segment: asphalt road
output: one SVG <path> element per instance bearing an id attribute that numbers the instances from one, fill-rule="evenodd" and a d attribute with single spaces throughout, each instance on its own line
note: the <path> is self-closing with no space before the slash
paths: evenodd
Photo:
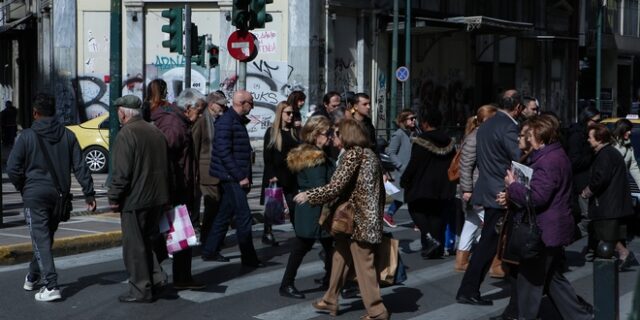
<path id="1" fill-rule="evenodd" d="M 254 232 L 254 241 L 260 257 L 266 262 L 266 268 L 252 269 L 241 267 L 236 245 L 230 247 L 222 252 L 233 260 L 228 263 L 204 262 L 198 257 L 193 258 L 193 272 L 196 279 L 208 284 L 206 289 L 199 291 L 176 291 L 171 289 L 160 299 L 153 304 L 137 305 L 119 303 L 116 297 L 126 291 L 126 275 L 121 256 L 121 247 L 55 259 L 64 301 L 52 303 L 35 302 L 32 292 L 26 292 L 21 288 L 27 269 L 26 264 L 0 267 L 0 281 L 3 291 L 0 297 L 0 319 L 250 319 L 331 319 L 328 315 L 315 312 L 310 303 L 323 294 L 312 281 L 323 274 L 322 263 L 318 259 L 319 245 L 307 255 L 299 271 L 296 286 L 307 295 L 305 301 L 278 296 L 278 288 L 288 256 L 289 245 L 285 242 L 279 247 L 264 247 L 259 240 L 259 232 Z M 408 280 L 403 284 L 382 289 L 384 302 L 394 319 L 486 319 L 490 316 L 499 314 L 507 302 L 508 290 L 503 281 L 487 278 L 481 291 L 495 302 L 494 306 L 479 307 L 456 304 L 453 298 L 463 275 L 453 271 L 453 257 L 437 260 L 423 260 L 420 256 L 418 234 L 413 229 L 407 213 L 403 208 L 397 219 L 403 226 L 390 230 L 401 243 L 401 255 L 408 268 Z M 569 248 L 568 254 L 571 270 L 567 275 L 580 295 L 592 303 L 593 291 L 593 266 L 577 254 L 584 244 L 583 240 Z M 620 319 L 626 319 L 631 306 L 632 293 L 639 267 L 620 274 Z M 359 299 L 340 300 L 340 319 L 358 319 L 366 312 Z M 283 241 L 293 235 L 290 225 L 276 226 L 276 236 Z M 541 319 L 560 319 L 552 315 L 551 302 L 545 301 Z M 636 240 L 629 246 L 640 255 L 640 246 Z M 170 273 L 170 262 L 164 261 L 163 268 Z M 231 233 L 227 240 L 228 245 L 236 241 Z"/>

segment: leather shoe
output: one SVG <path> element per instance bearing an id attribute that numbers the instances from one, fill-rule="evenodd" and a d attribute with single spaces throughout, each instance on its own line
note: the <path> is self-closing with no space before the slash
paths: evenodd
<path id="1" fill-rule="evenodd" d="M 304 299 L 305 295 L 297 290 L 294 285 L 288 285 L 286 286 L 282 286 L 279 288 L 279 292 L 281 296 L 286 297 L 300 299 Z"/>
<path id="2" fill-rule="evenodd" d="M 201 257 L 203 261 L 209 261 L 224 262 L 228 262 L 231 260 L 219 253 L 214 256 L 210 256 L 202 255 Z"/>
<path id="3" fill-rule="evenodd" d="M 330 304 L 325 301 L 322 299 L 312 303 L 312 306 L 316 309 L 322 311 L 328 311 L 330 315 L 334 317 L 337 316 L 338 309 L 338 305 L 336 304 Z"/>
<path id="4" fill-rule="evenodd" d="M 254 261 L 242 261 L 241 264 L 246 267 L 257 268 L 261 268 L 266 266 L 261 262 L 262 261 L 256 260 Z"/>
<path id="5" fill-rule="evenodd" d="M 272 233 L 264 233 L 261 240 L 263 244 L 274 246 L 274 247 L 279 246 L 279 244 Z"/>
<path id="6" fill-rule="evenodd" d="M 197 282 L 193 280 L 189 280 L 191 281 L 181 282 L 176 282 L 174 281 L 173 287 L 177 290 L 189 290 L 187 289 L 194 290 L 201 290 L 206 288 L 206 285 L 202 283 Z"/>
<path id="7" fill-rule="evenodd" d="M 493 301 L 485 299 L 479 296 L 470 296 L 460 295 L 456 297 L 457 302 L 463 304 L 477 305 L 486 306 L 493 305 Z"/>
<path id="8" fill-rule="evenodd" d="M 153 301 L 153 299 L 149 298 L 138 298 L 134 297 L 129 294 L 124 294 L 126 295 L 119 296 L 118 299 L 120 302 L 125 303 L 152 303 Z"/>

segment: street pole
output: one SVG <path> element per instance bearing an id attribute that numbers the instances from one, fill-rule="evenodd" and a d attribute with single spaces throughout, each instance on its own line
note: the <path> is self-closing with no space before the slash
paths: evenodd
<path id="1" fill-rule="evenodd" d="M 185 29 L 184 39 L 183 43 L 185 44 L 185 51 L 184 49 L 185 60 L 184 88 L 191 88 L 191 54 L 192 50 L 191 35 L 191 7 L 189 4 L 185 4 L 185 10 L 184 8 L 185 16 L 184 20 L 185 24 L 184 31 Z"/>
<path id="2" fill-rule="evenodd" d="M 406 4 L 405 31 L 405 67 L 410 71 L 411 55 L 411 0 L 406 0 Z M 403 103 L 403 108 L 411 107 L 411 73 L 409 71 L 409 76 L 403 85 L 404 94 Z"/>
<path id="3" fill-rule="evenodd" d="M 596 36 L 596 90 L 595 94 L 596 98 L 596 106 L 597 110 L 601 111 L 601 76 L 602 44 L 602 20 L 603 10 L 606 5 L 606 0 L 603 0 L 598 7 L 597 21 L 597 25 L 596 27 L 597 31 Z"/>
<path id="4" fill-rule="evenodd" d="M 391 73 L 390 79 L 391 85 L 391 93 L 390 97 L 391 101 L 389 105 L 390 107 L 390 112 L 388 112 L 387 123 L 387 127 L 391 129 L 397 114 L 397 80 L 395 76 L 396 69 L 398 68 L 398 53 L 397 49 L 398 45 L 398 17 L 399 13 L 398 2 L 400 0 L 394 0 L 393 15 L 393 22 L 392 45 L 392 50 Z"/>
<path id="5" fill-rule="evenodd" d="M 110 58 L 109 107 L 109 145 L 113 146 L 118 132 L 120 124 L 118 119 L 116 107 L 113 102 L 121 96 L 122 72 L 122 59 L 121 55 L 122 49 L 122 5 L 121 0 L 111 0 L 110 27 Z M 109 165 L 109 174 L 107 178 L 107 185 L 111 180 L 113 152 L 113 148 L 110 148 Z"/>
<path id="6" fill-rule="evenodd" d="M 209 61 L 210 60 L 210 56 L 209 49 L 211 47 L 212 43 L 212 35 L 208 34 L 206 36 L 206 47 L 204 60 L 205 62 L 205 68 L 207 75 L 207 82 L 205 88 L 205 92 L 207 96 L 210 92 L 211 88 L 211 70 L 212 68 Z"/>
<path id="7" fill-rule="evenodd" d="M 245 62 L 239 62 L 238 73 L 238 90 L 246 90 L 246 77 L 247 63 Z"/>

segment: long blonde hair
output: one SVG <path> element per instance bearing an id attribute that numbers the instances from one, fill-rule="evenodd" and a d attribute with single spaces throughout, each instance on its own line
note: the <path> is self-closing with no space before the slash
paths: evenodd
<path id="1" fill-rule="evenodd" d="M 282 125 L 282 114 L 285 108 L 290 107 L 294 108 L 285 101 L 280 101 L 276 107 L 275 116 L 274 121 L 271 127 L 270 138 L 267 148 L 271 148 L 275 147 L 278 151 L 282 151 L 282 137 L 281 133 Z M 294 140 L 298 140 L 295 133 L 296 130 L 293 129 L 293 123 L 292 121 L 288 128 L 291 135 Z"/>

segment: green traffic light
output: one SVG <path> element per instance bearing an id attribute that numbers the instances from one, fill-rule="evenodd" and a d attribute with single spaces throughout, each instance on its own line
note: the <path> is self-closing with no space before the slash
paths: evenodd
<path id="1" fill-rule="evenodd" d="M 168 10 L 164 10 L 161 12 L 161 16 L 169 19 L 169 25 L 163 25 L 161 29 L 163 33 L 169 33 L 169 40 L 162 41 L 162 46 L 170 49 L 170 52 L 176 52 L 181 54 L 183 53 L 182 46 L 182 33 L 183 23 L 182 8 L 172 8 Z"/>

